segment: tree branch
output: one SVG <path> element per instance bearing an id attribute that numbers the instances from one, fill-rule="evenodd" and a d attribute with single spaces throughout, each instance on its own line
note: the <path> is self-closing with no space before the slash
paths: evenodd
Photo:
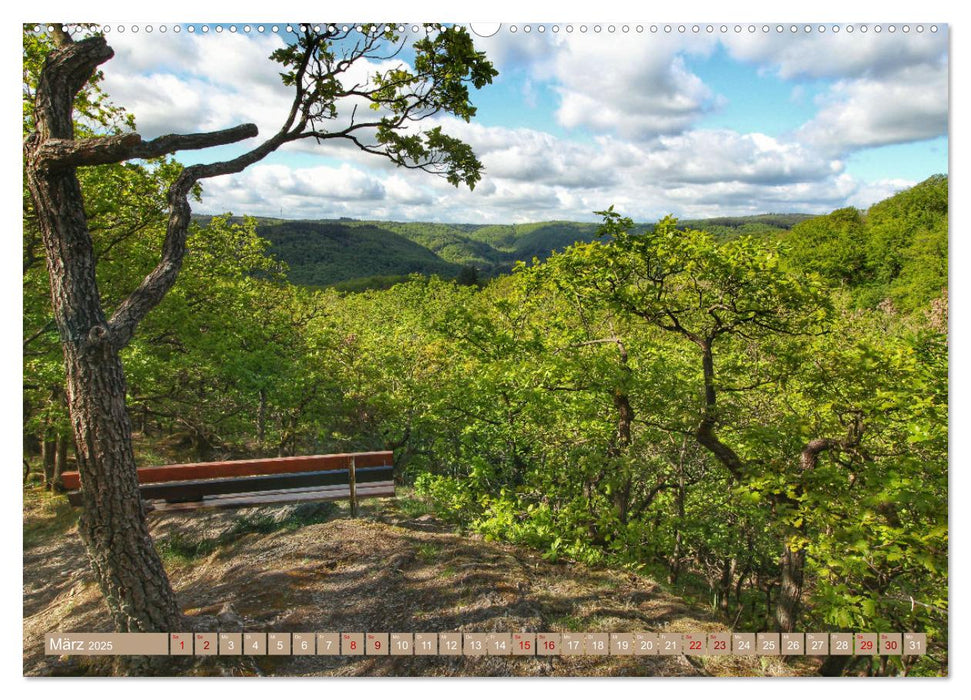
<path id="1" fill-rule="evenodd" d="M 714 433 L 717 411 L 717 394 L 715 385 L 714 367 L 711 340 L 701 342 L 702 351 L 702 360 L 705 395 L 705 403 L 703 417 L 695 431 L 695 437 L 700 444 L 711 452 L 736 480 L 742 480 L 745 466 L 743 461 L 733 449 L 721 441 Z"/>
<path id="2" fill-rule="evenodd" d="M 103 37 L 91 37 L 79 42 L 63 43 L 48 55 L 38 83 L 35 106 L 35 121 L 39 130 L 34 137 L 42 141 L 49 139 L 72 139 L 74 132 L 72 116 L 74 97 L 91 77 L 98 66 L 112 58 L 114 53 Z"/>
<path id="3" fill-rule="evenodd" d="M 51 318 L 39 329 L 23 340 L 23 347 L 25 348 L 35 340 L 46 333 L 56 329 L 55 319 Z"/>
<path id="4" fill-rule="evenodd" d="M 149 159 L 183 150 L 194 150 L 229 144 L 257 136 L 259 131 L 254 124 L 243 124 L 224 130 L 191 134 L 168 134 L 146 142 L 136 133 L 81 139 L 48 139 L 37 149 L 37 156 L 41 166 L 51 169 L 80 167 L 116 163 L 134 158 Z"/>
<path id="5" fill-rule="evenodd" d="M 733 450 L 718 439 L 713 430 L 714 426 L 714 421 L 712 417 L 706 415 L 699 424 L 694 433 L 698 442 L 716 457 L 721 464 L 729 471 L 736 480 L 742 480 L 744 473 L 744 464 L 739 456 Z"/>
<path id="6" fill-rule="evenodd" d="M 826 451 L 833 450 L 846 451 L 858 447 L 862 439 L 864 430 L 862 415 L 857 414 L 847 429 L 847 435 L 844 439 L 826 438 L 817 438 L 806 444 L 800 455 L 800 468 L 805 471 L 813 470 L 817 465 L 820 454 Z"/>
<path id="7" fill-rule="evenodd" d="M 282 127 L 276 134 L 253 149 L 231 160 L 186 167 L 170 187 L 168 192 L 169 220 L 159 263 L 130 295 L 118 305 L 106 328 L 92 329 L 96 336 L 106 335 L 114 347 L 121 348 L 129 342 L 138 323 L 158 304 L 175 282 L 185 254 L 187 233 L 191 218 L 188 197 L 194 185 L 201 179 L 236 173 L 259 161 L 286 143 L 313 136 L 323 138 L 313 127 L 316 105 L 333 106 L 320 82 L 333 77 L 335 72 L 326 53 L 328 71 L 326 75 L 307 75 L 312 61 L 320 62 L 319 49 L 324 38 L 304 27 L 305 36 L 293 58 L 280 61 L 296 68 L 292 73 L 283 74 L 285 82 L 294 86 L 295 92 L 290 110 Z M 103 145 L 85 144 L 86 165 L 97 158 L 116 159 L 122 157 L 147 157 L 186 148 L 198 148 L 232 142 L 256 135 L 256 126 L 243 125 L 226 131 L 207 134 L 165 136 L 147 144 L 121 138 Z M 326 138 L 346 138 L 365 152 L 383 156 L 404 167 L 414 167 L 436 173 L 445 169 L 444 157 L 432 150 L 423 163 L 412 165 L 407 162 L 408 153 L 400 153 L 390 146 L 384 150 L 369 147 L 356 138 L 353 132 L 364 125 L 353 125 Z M 466 180 L 472 187 L 481 165 L 473 159 L 472 174 L 466 173 Z M 445 142 L 436 146 L 447 151 L 456 144 Z M 348 67 L 362 55 L 352 52 Z M 401 111 L 406 117 L 416 105 L 409 105 Z M 451 180 L 459 176 L 440 172 Z M 399 121 L 391 124 L 391 129 L 401 124 L 402 114 Z M 384 125 L 384 120 L 373 125 L 378 128 Z M 304 85 L 309 76 L 311 85 Z M 58 138 L 70 138 L 67 134 Z"/>

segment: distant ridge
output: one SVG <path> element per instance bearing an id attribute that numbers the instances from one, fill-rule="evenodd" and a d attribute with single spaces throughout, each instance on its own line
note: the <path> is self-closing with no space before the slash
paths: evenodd
<path id="1" fill-rule="evenodd" d="M 295 284 L 311 286 L 334 286 L 351 289 L 385 286 L 410 274 L 434 275 L 455 279 L 465 268 L 474 267 L 480 280 L 510 271 L 517 260 L 542 259 L 579 241 L 587 242 L 595 239 L 599 223 L 552 221 L 523 224 L 450 224 L 423 222 L 361 221 L 350 219 L 293 220 L 268 217 L 253 217 L 256 221 L 258 234 L 270 242 L 270 253 L 287 264 L 289 279 Z M 764 214 L 753 216 L 682 220 L 680 226 L 707 230 L 717 236 L 727 238 L 739 235 L 777 236 L 812 216 L 807 214 Z M 201 224 L 207 223 L 211 216 L 201 215 L 193 217 Z"/>

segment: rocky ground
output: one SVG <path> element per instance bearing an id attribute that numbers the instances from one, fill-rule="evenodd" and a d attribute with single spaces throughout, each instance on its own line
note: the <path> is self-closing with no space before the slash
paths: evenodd
<path id="1" fill-rule="evenodd" d="M 662 590 L 654 581 L 624 571 L 597 569 L 570 563 L 550 563 L 531 551 L 455 533 L 429 515 L 406 514 L 401 501 L 372 501 L 356 520 L 349 517 L 345 507 L 329 504 L 242 511 L 214 511 L 150 516 L 153 534 L 192 628 L 216 631 L 397 631 L 406 632 L 471 631 L 727 631 L 726 627 Z M 815 670 L 805 661 L 790 665 L 777 659 L 728 657 L 350 657 L 294 656 L 284 657 L 201 658 L 171 673 L 203 675 L 364 676 L 562 676 L 803 675 Z M 85 559 L 76 528 L 76 515 L 59 499 L 36 492 L 25 493 L 24 536 L 24 674 L 29 676 L 106 674 L 113 670 L 105 661 L 43 655 L 44 634 L 56 631 L 110 631 L 106 610 Z"/>

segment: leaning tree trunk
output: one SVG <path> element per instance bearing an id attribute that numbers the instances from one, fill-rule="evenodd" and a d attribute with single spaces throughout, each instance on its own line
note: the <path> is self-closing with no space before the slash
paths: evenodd
<path id="1" fill-rule="evenodd" d="M 83 506 L 79 529 L 94 570 L 118 631 L 169 631 L 181 628 L 181 610 L 150 536 L 140 495 L 131 438 L 131 424 L 125 404 L 125 378 L 118 353 L 109 347 L 83 342 L 64 344 L 70 406 L 77 448 L 77 460 L 82 482 Z"/>
<path id="2" fill-rule="evenodd" d="M 804 581 L 805 549 L 801 547 L 794 551 L 788 545 L 784 545 L 784 550 L 780 559 L 781 574 L 779 595 L 775 605 L 775 619 L 777 627 L 780 632 L 793 632 L 797 629 Z"/>
<path id="3" fill-rule="evenodd" d="M 28 181 L 43 232 L 51 284 L 53 312 L 61 335 L 67 378 L 67 394 L 82 486 L 83 507 L 79 529 L 92 565 L 118 631 L 160 631 L 178 629 L 182 614 L 150 536 L 139 492 L 131 436 L 131 424 L 125 405 L 126 383 L 118 351 L 103 338 L 106 321 L 99 300 L 95 277 L 93 247 L 81 207 L 80 188 L 74 172 L 38 173 L 28 167 Z"/>
<path id="4" fill-rule="evenodd" d="M 51 490 L 56 493 L 61 493 L 65 492 L 62 476 L 66 469 L 69 436 L 60 433 L 57 438 L 55 458 L 51 486 Z"/>
<path id="5" fill-rule="evenodd" d="M 780 632 L 794 632 L 798 625 L 804 581 L 806 561 L 806 548 L 800 543 L 794 549 L 786 540 L 780 560 L 780 594 L 776 603 L 775 614 L 776 624 Z M 839 452 L 852 451 L 860 444 L 864 434 L 864 425 L 862 415 L 857 412 L 846 427 L 846 436 L 841 438 L 816 438 L 805 444 L 800 455 L 799 466 L 800 479 L 796 485 L 796 497 L 781 496 L 779 502 L 798 510 L 801 496 L 805 491 L 806 487 L 803 477 L 815 469 L 822 454 L 826 452 Z M 801 542 L 806 540 L 806 521 L 803 517 L 800 526 L 791 528 L 790 533 L 796 541 Z"/>
<path id="6" fill-rule="evenodd" d="M 52 489 L 56 454 L 56 443 L 54 439 L 49 439 L 49 435 L 45 435 L 42 440 L 41 445 L 41 457 L 44 480 L 44 487 L 49 490 Z"/>
<path id="7" fill-rule="evenodd" d="M 131 423 L 125 406 L 126 384 L 117 344 L 112 344 L 95 277 L 95 257 L 75 168 L 67 166 L 54 167 L 38 153 L 48 142 L 73 140 L 73 98 L 97 66 L 112 55 L 104 42 L 72 47 L 49 57 L 39 84 L 36 113 L 37 131 L 25 141 L 26 176 L 44 243 L 51 288 L 52 305 L 63 348 L 67 380 L 66 389 L 82 486 L 81 537 L 118 631 L 162 631 L 180 629 L 182 614 L 160 559 L 151 540 L 139 492 L 131 436 Z"/>

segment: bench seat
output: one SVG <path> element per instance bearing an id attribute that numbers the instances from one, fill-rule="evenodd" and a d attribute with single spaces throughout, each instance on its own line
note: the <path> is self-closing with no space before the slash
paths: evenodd
<path id="1" fill-rule="evenodd" d="M 146 501 L 153 511 L 176 511 L 203 508 L 223 508 L 250 507 L 301 502 L 343 500 L 349 499 L 350 495 L 349 485 L 321 488 L 289 490 L 273 492 L 251 492 L 220 496 L 206 497 L 201 501 L 185 502 L 169 502 L 162 500 Z M 393 480 L 357 486 L 357 499 L 376 497 L 395 497 L 395 488 Z"/>

